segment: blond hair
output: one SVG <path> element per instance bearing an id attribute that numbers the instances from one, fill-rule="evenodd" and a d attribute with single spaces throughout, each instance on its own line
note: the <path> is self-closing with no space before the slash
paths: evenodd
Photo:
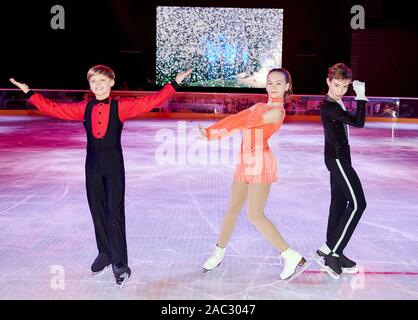
<path id="1" fill-rule="evenodd" d="M 104 75 L 112 80 L 115 80 L 115 74 L 113 70 L 109 67 L 104 65 L 96 65 L 89 69 L 88 73 L 87 74 L 87 80 L 90 81 L 90 78 L 95 75 L 100 74 Z"/>

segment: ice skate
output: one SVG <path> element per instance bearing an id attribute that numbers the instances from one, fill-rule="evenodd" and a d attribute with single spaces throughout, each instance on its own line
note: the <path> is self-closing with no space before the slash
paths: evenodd
<path id="1" fill-rule="evenodd" d="M 223 259 L 225 254 L 226 248 L 221 248 L 217 246 L 216 247 L 212 255 L 208 258 L 204 264 L 203 268 L 203 272 L 205 273 L 214 269 L 219 266 Z"/>
<path id="2" fill-rule="evenodd" d="M 284 267 L 282 272 L 279 277 L 283 280 L 287 280 L 289 281 L 295 278 L 308 268 L 311 262 L 307 262 L 305 258 L 298 252 L 290 248 L 280 253 L 284 260 Z M 301 268 L 297 271 L 298 266 Z"/>
<path id="3" fill-rule="evenodd" d="M 112 266 L 113 272 L 116 280 L 116 284 L 120 287 L 118 288 L 123 288 L 123 287 L 130 276 L 131 275 L 131 271 L 129 267 L 123 264 L 113 264 Z"/>
<path id="4" fill-rule="evenodd" d="M 312 259 L 306 259 L 306 261 L 292 276 L 287 279 L 285 279 L 289 282 L 296 278 L 300 275 L 307 269 L 308 269 L 310 265 L 314 262 L 316 262 Z"/>
<path id="5" fill-rule="evenodd" d="M 342 271 L 342 274 L 357 274 L 359 271 L 357 267 L 356 262 L 353 261 L 348 258 L 343 254 L 339 254 L 339 260 Z M 318 249 L 317 254 L 320 256 L 324 258 L 326 255 L 325 253 Z M 321 267 L 321 271 L 327 271 L 326 268 Z"/>
<path id="6" fill-rule="evenodd" d="M 106 269 L 108 269 L 111 263 L 110 259 L 108 255 L 103 253 L 99 253 L 99 254 L 96 258 L 91 267 L 91 270 L 93 274 L 93 276 L 96 276 L 103 273 Z"/>
<path id="7" fill-rule="evenodd" d="M 344 274 L 356 274 L 359 272 L 356 262 L 351 260 L 343 254 L 338 255 L 340 256 L 339 259 L 342 270 Z"/>
<path id="8" fill-rule="evenodd" d="M 325 254 L 319 250 L 318 249 L 316 253 L 312 255 L 312 259 L 316 261 L 320 266 L 321 271 L 324 271 L 334 279 L 338 280 L 339 278 L 339 274 L 341 274 L 342 270 L 339 264 L 338 258 L 337 257 L 333 257 Z M 331 258 L 326 258 L 326 257 L 330 257 Z"/>

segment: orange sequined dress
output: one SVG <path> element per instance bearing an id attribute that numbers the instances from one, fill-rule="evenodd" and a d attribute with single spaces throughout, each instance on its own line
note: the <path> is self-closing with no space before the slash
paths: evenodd
<path id="1" fill-rule="evenodd" d="M 206 129 L 206 136 L 210 139 L 222 138 L 231 135 L 239 130 L 243 132 L 243 137 L 238 160 L 238 165 L 235 173 L 234 180 L 241 182 L 250 184 L 259 183 L 268 183 L 277 182 L 278 176 L 277 161 L 273 153 L 270 149 L 268 143 L 269 138 L 281 127 L 285 116 L 285 109 L 282 107 L 272 106 L 265 103 L 258 103 L 253 106 L 238 113 L 227 117 L 214 124 Z M 274 123 L 264 124 L 263 114 L 272 109 L 277 109 L 281 111 L 283 115 L 278 123 Z"/>

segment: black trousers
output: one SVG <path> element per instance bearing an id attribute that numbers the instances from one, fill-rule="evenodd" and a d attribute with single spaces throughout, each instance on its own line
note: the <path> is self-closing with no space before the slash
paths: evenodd
<path id="1" fill-rule="evenodd" d="M 113 264 L 117 264 L 122 263 L 128 265 L 125 220 L 124 204 L 125 188 L 125 178 L 124 165 L 122 151 L 114 148 L 105 149 L 105 150 L 88 151 L 87 154 L 85 167 L 87 196 L 89 205 L 93 220 L 97 245 L 99 252 L 106 254 L 110 257 Z"/>
<path id="2" fill-rule="evenodd" d="M 331 195 L 331 201 L 329 213 L 327 232 L 327 244 L 333 253 L 341 254 L 347 245 L 366 207 L 366 202 L 361 183 L 357 174 L 353 168 L 349 159 L 340 159 L 326 158 L 325 161 L 326 166 L 330 173 Z"/>

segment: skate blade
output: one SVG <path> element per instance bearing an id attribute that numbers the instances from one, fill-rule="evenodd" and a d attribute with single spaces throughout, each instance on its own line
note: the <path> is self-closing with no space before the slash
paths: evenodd
<path id="1" fill-rule="evenodd" d="M 342 268 L 342 274 L 355 274 L 359 273 L 359 270 L 356 268 Z M 322 272 L 327 272 L 327 270 L 325 268 L 321 267 L 320 270 Z"/>
<path id="2" fill-rule="evenodd" d="M 359 273 L 359 271 L 357 267 L 353 267 L 351 268 L 342 268 L 344 274 L 355 274 Z"/>
<path id="3" fill-rule="evenodd" d="M 217 266 L 212 269 L 209 269 L 203 268 L 202 273 L 207 273 L 214 270 L 219 267 L 221 263 L 220 262 Z"/>
<path id="4" fill-rule="evenodd" d="M 92 272 L 92 277 L 95 277 L 100 275 L 104 273 L 110 266 L 109 264 L 108 266 L 107 266 L 103 269 L 100 271 L 96 272 Z"/>
<path id="5" fill-rule="evenodd" d="M 330 268 L 323 263 L 321 259 L 323 259 L 317 254 L 313 254 L 312 257 L 313 260 L 320 265 L 320 270 L 325 272 L 334 279 L 337 280 L 341 277 Z"/>
<path id="6" fill-rule="evenodd" d="M 123 288 L 127 281 L 129 277 L 129 274 L 127 273 L 122 274 L 120 277 L 124 279 L 123 280 L 121 283 L 117 283 L 117 286 L 121 289 Z"/>
<path id="7" fill-rule="evenodd" d="M 309 259 L 307 260 L 303 258 L 302 258 L 301 262 L 298 265 L 295 270 L 296 272 L 288 278 L 284 280 L 288 282 L 289 282 L 296 278 L 306 270 L 314 261 Z M 299 270 L 297 270 L 297 269 L 299 265 Z"/>

